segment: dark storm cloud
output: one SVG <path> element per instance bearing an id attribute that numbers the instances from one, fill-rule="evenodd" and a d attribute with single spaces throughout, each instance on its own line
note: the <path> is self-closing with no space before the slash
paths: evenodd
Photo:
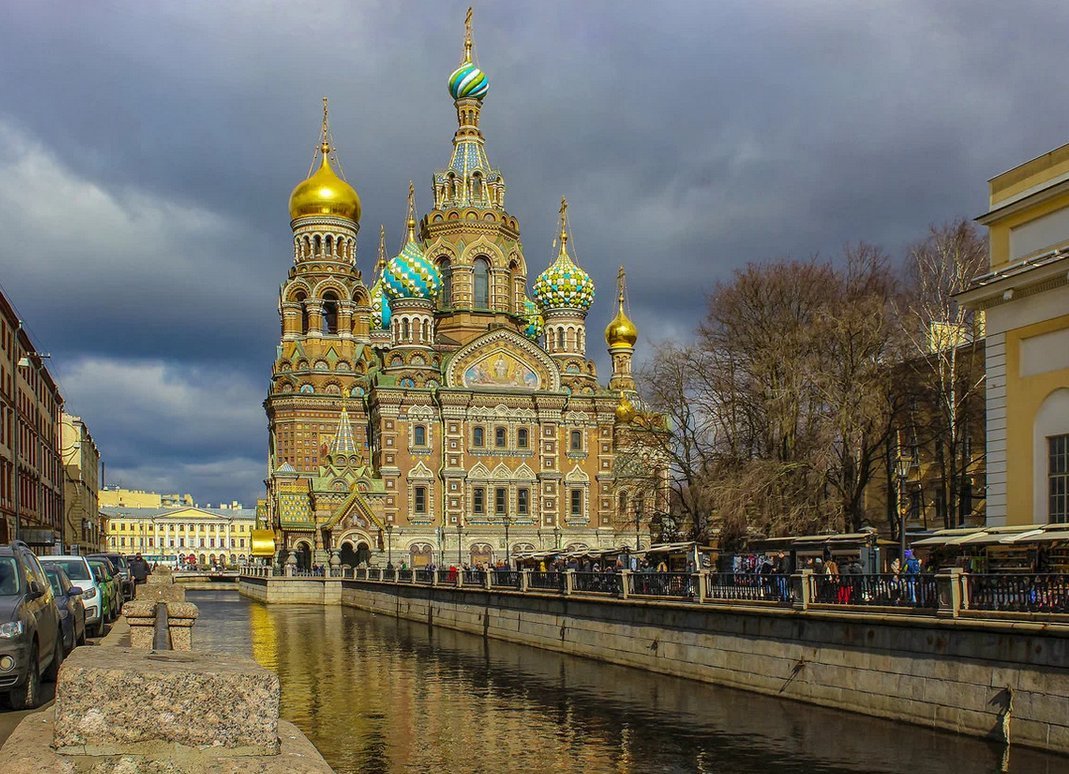
<path id="1" fill-rule="evenodd" d="M 114 469 L 124 471 L 127 484 L 192 489 L 202 500 L 251 499 L 259 490 L 266 445 L 260 406 L 277 337 L 276 291 L 290 264 L 286 198 L 312 160 L 321 94 L 331 96 L 333 130 L 345 170 L 365 202 L 359 265 L 370 274 L 379 222 L 397 248 L 408 179 L 417 183 L 417 203 L 426 207 L 430 173 L 447 161 L 455 119 L 444 81 L 459 57 L 464 3 L 88 3 L 4 4 L 0 11 L 0 263 L 3 284 L 54 361 L 73 409 L 83 412 Z M 558 197 L 569 196 L 575 249 L 600 288 L 589 322 L 594 333 L 610 318 L 616 265 L 626 264 L 640 344 L 687 335 L 702 312 L 705 290 L 746 261 L 835 252 L 847 241 L 865 239 L 898 253 L 933 221 L 980 213 L 989 176 L 1065 142 L 1069 102 L 1060 100 L 1061 40 L 1069 12 L 1063 3 L 902 2 L 782 2 L 490 2 L 476 8 L 476 52 L 492 83 L 482 121 L 491 161 L 507 175 L 509 209 L 520 218 L 531 277 L 550 260 Z M 213 400 L 235 403 L 226 411 L 208 408 Z"/>

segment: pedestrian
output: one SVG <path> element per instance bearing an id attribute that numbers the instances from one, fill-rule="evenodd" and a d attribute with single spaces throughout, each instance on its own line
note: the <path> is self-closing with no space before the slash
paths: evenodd
<path id="1" fill-rule="evenodd" d="M 134 579 L 135 585 L 145 584 L 148 575 L 151 574 L 151 569 L 141 553 L 137 553 L 133 559 L 129 563 L 131 577 Z"/>

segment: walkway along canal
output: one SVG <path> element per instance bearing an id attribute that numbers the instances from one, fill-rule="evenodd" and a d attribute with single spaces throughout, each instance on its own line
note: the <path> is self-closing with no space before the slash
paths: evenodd
<path id="1" fill-rule="evenodd" d="M 695 598 L 637 596 L 628 589 L 627 596 L 584 590 L 570 571 L 557 579 L 543 578 L 557 573 L 503 573 L 480 577 L 446 577 L 402 571 L 386 577 L 363 577 L 365 570 L 353 577 L 278 577 L 246 573 L 238 584 L 241 593 L 264 602 L 344 605 L 548 649 L 842 709 L 1061 752 L 1069 750 L 1069 716 L 1064 705 L 1069 691 L 1069 627 L 1055 614 L 962 610 L 959 577 L 936 575 L 937 607 L 830 604 L 814 603 L 807 573 L 789 576 L 790 598 L 784 600 L 708 598 L 709 579 L 695 579 Z"/>
<path id="2" fill-rule="evenodd" d="M 239 597 L 231 591 L 193 592 L 188 597 L 200 607 L 197 648 L 251 653 L 261 665 L 277 671 L 282 685 L 282 717 L 299 726 L 338 772 L 464 771 L 469 772 L 545 771 L 786 772 L 1009 772 L 1049 774 L 1066 770 L 1064 757 L 967 737 L 636 670 L 340 606 L 267 605 Z"/>

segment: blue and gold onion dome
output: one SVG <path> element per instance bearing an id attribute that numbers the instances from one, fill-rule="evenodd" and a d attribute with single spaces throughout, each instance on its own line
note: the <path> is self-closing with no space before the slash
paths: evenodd
<path id="1" fill-rule="evenodd" d="M 523 318 L 526 324 L 523 330 L 524 335 L 532 341 L 536 341 L 543 334 L 545 321 L 537 304 L 529 298 L 525 298 L 524 303 Z"/>
<path id="2" fill-rule="evenodd" d="M 473 98 L 482 100 L 488 92 L 489 82 L 485 73 L 470 61 L 465 61 L 452 73 L 449 79 L 449 91 L 454 100 Z"/>
<path id="3" fill-rule="evenodd" d="M 382 278 L 385 295 L 391 300 L 403 298 L 434 300 L 440 291 L 442 283 L 438 272 L 431 262 L 427 260 L 413 235 L 410 231 L 409 238 L 401 252 L 386 265 Z"/>
<path id="4" fill-rule="evenodd" d="M 595 289 L 593 281 L 588 274 L 571 260 L 562 241 L 560 256 L 536 278 L 533 289 L 534 298 L 542 309 L 564 308 L 588 311 L 593 302 Z"/>

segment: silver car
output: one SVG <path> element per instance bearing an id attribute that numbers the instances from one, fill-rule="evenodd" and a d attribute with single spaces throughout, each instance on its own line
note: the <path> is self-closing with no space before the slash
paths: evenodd
<path id="1" fill-rule="evenodd" d="M 108 611 L 102 611 L 103 593 L 85 556 L 71 555 L 60 556 L 39 556 L 39 561 L 43 564 L 55 564 L 61 566 L 73 584 L 82 589 L 82 601 L 85 608 L 85 628 L 94 636 L 103 637 Z"/>

